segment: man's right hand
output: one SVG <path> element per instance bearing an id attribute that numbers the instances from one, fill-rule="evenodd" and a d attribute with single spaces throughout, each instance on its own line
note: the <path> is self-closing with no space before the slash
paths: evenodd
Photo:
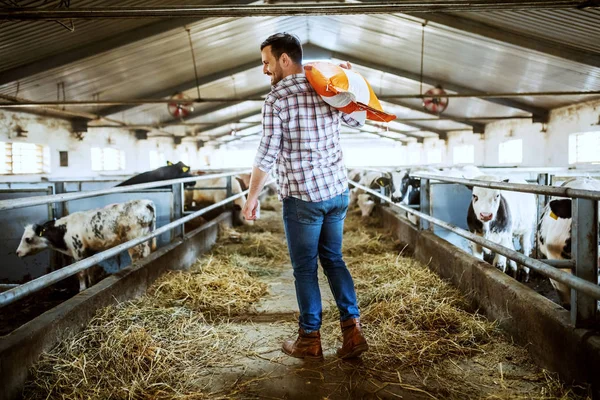
<path id="1" fill-rule="evenodd" d="M 345 62 L 341 64 L 338 65 L 341 67 L 341 68 L 351 70 L 352 68 L 351 64 L 349 62 Z"/>
<path id="2" fill-rule="evenodd" d="M 242 213 L 245 219 L 249 221 L 253 221 L 257 219 L 256 213 L 258 206 L 258 200 L 252 199 L 253 200 L 249 200 L 251 199 L 247 200 L 242 211 Z"/>

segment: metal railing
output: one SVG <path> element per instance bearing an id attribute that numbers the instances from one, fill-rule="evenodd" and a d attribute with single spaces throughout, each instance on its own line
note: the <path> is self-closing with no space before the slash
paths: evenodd
<path id="1" fill-rule="evenodd" d="M 156 237 L 164 233 L 178 228 L 187 222 L 248 194 L 248 190 L 226 198 L 222 201 L 189 214 L 157 229 L 148 234 L 121 244 L 25 283 L 0 293 L 0 307 L 10 304 L 28 295 L 53 284 L 88 268 L 94 265 L 117 255 L 122 252 Z M 99 190 L 51 195 L 11 200 L 0 201 L 0 211 L 44 204 L 48 204 L 90 197 L 168 186 L 173 186 L 174 192 L 174 201 L 180 212 L 175 215 L 181 215 L 183 211 L 183 205 L 182 200 L 183 192 L 182 188 L 184 183 L 226 177 L 230 180 L 232 176 L 244 172 L 236 171 L 227 173 L 168 180 Z M 231 187 L 230 182 L 227 187 Z"/>
<path id="2" fill-rule="evenodd" d="M 240 173 L 249 173 L 251 170 L 231 172 L 218 174 L 168 180 L 125 186 L 115 187 L 107 189 L 88 191 L 67 193 L 44 196 L 38 196 L 12 200 L 4 200 L 0 201 L 0 211 L 58 202 L 62 202 L 84 198 L 93 197 L 109 194 L 156 188 L 177 184 L 184 184 L 190 182 L 195 182 L 201 180 L 206 180 L 236 175 Z"/>
<path id="3" fill-rule="evenodd" d="M 597 325 L 597 301 L 600 297 L 600 287 L 598 283 L 598 203 L 600 192 L 570 188 L 499 182 L 494 182 L 455 178 L 426 174 L 417 174 L 413 176 L 421 179 L 421 211 L 417 211 L 405 205 L 392 202 L 390 198 L 355 182 L 350 182 L 351 185 L 381 199 L 389 204 L 421 219 L 418 227 L 422 230 L 432 229 L 427 222 L 443 228 L 519 263 L 551 279 L 563 283 L 572 289 L 571 300 L 571 322 L 578 327 L 588 327 Z M 500 245 L 468 231 L 426 214 L 430 207 L 430 181 L 435 181 L 527 193 L 574 198 L 572 202 L 573 211 L 572 230 L 572 260 L 539 260 L 528 257 L 516 251 Z M 566 268 L 575 267 L 575 275 L 559 270 L 555 267 Z"/>

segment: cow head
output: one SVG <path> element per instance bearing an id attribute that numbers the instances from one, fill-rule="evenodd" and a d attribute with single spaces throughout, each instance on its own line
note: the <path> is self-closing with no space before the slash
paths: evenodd
<path id="1" fill-rule="evenodd" d="M 549 201 L 549 206 L 552 214 L 558 218 L 568 219 L 572 218 L 572 199 L 557 199 Z"/>
<path id="2" fill-rule="evenodd" d="M 360 194 L 357 201 L 359 207 L 361 211 L 361 216 L 364 217 L 368 217 L 371 213 L 375 205 L 375 202 L 374 202 L 369 194 Z"/>
<path id="3" fill-rule="evenodd" d="M 407 172 L 402 179 L 401 191 L 402 201 L 403 204 L 411 205 L 414 204 L 419 204 L 420 200 L 420 178 L 411 177 Z"/>
<path id="4" fill-rule="evenodd" d="M 384 192 L 386 195 L 393 191 L 392 182 L 392 178 L 387 176 L 382 176 L 377 178 L 371 183 L 370 188 L 370 189 L 378 191 L 382 188 L 384 188 Z"/>
<path id="5" fill-rule="evenodd" d="M 393 202 L 397 203 L 401 201 L 403 197 L 402 186 L 404 178 L 405 175 L 401 172 L 397 171 L 399 172 L 393 172 L 392 175 L 392 193 L 391 197 Z"/>
<path id="6" fill-rule="evenodd" d="M 472 200 L 472 204 L 474 212 L 478 220 L 484 223 L 491 221 L 496 215 L 501 203 L 501 191 L 496 189 L 483 188 L 479 187 L 473 187 Z"/>
<path id="7" fill-rule="evenodd" d="M 34 255 L 40 252 L 49 247 L 48 239 L 44 237 L 45 229 L 43 225 L 35 225 L 30 225 L 26 226 L 20 243 L 16 251 L 17 256 L 21 258 L 31 255 Z"/>
<path id="8" fill-rule="evenodd" d="M 169 161 L 167 161 L 167 167 L 171 168 L 174 171 L 177 178 L 184 178 L 193 176 L 191 172 L 191 168 L 183 163 L 181 161 L 175 164 Z M 191 187 L 195 186 L 196 182 L 188 182 L 184 184 L 184 187 Z"/>

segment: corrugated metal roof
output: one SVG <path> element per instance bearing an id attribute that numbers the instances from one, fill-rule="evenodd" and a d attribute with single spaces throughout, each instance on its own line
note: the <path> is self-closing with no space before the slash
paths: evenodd
<path id="1" fill-rule="evenodd" d="M 56 99 L 56 86 L 59 81 L 65 82 L 67 100 L 89 100 L 98 92 L 101 99 L 149 97 L 153 93 L 194 79 L 194 70 L 186 31 L 182 28 L 158 35 L 81 61 L 58 69 L 23 79 L 20 83 L 20 97 L 42 101 Z M 305 36 L 306 23 L 303 17 L 294 18 L 207 19 L 190 26 L 191 30 L 199 76 L 206 76 L 218 71 L 255 60 L 260 61 L 259 44 L 271 33 L 283 29 Z M 16 92 L 16 83 L 0 86 L 0 93 L 12 95 Z"/>
<path id="2" fill-rule="evenodd" d="M 9 69 L 65 52 L 146 25 L 154 24 L 159 19 L 97 20 L 75 20 L 73 33 L 55 21 L 12 21 L 0 22 L 0 72 Z M 124 7 L 177 5 L 182 2 L 176 0 L 104 0 L 102 6 L 120 6 Z M 98 7 L 98 2 L 93 0 L 77 0 L 77 7 Z M 216 0 L 202 1 L 207 4 L 218 4 L 224 2 Z M 71 21 L 60 21 L 70 27 Z"/>
<path id="3" fill-rule="evenodd" d="M 420 93 L 421 87 L 415 78 L 420 72 L 422 19 L 401 15 L 356 15 L 317 17 L 208 18 L 189 24 L 200 78 L 255 61 L 258 67 L 201 86 L 201 97 L 233 97 L 254 94 L 261 90 L 268 91 L 268 80 L 261 74 L 259 45 L 270 34 L 280 31 L 295 33 L 303 40 L 339 54 L 347 54 L 372 64 L 379 64 L 383 71 L 356 65 L 356 69 L 366 77 L 378 95 Z M 584 90 L 600 90 L 600 69 L 591 66 L 544 54 L 435 23 L 428 22 L 425 33 L 424 75 L 439 81 L 465 87 L 474 91 L 498 92 Z M 194 80 L 194 73 L 187 33 L 182 26 L 76 62 L 21 79 L 19 83 L 19 97 L 40 101 L 57 100 L 57 82 L 64 82 L 67 100 L 89 100 L 98 94 L 100 99 L 124 99 L 147 98 Z M 156 21 L 152 20 L 93 20 L 75 22 L 76 31 L 72 34 L 54 22 L 0 22 L 0 72 L 78 48 Z M 592 52 L 600 52 L 600 10 L 459 13 L 461 17 L 481 22 L 495 27 Z M 465 117 L 522 116 L 527 112 L 475 98 L 452 98 L 445 114 Z M 170 119 L 165 103 L 134 107 L 111 116 L 131 124 L 156 124 Z M 216 104 L 195 105 L 198 116 L 190 120 L 205 123 L 222 121 L 253 110 L 260 114 L 260 102 L 246 102 L 209 113 Z M 422 107 L 420 99 L 403 99 L 401 103 L 413 109 L 387 103 L 385 108 L 403 118 L 421 118 L 429 116 L 419 111 Z M 580 101 L 583 97 L 554 97 L 518 98 L 519 102 L 546 108 L 552 108 Z M 415 122 L 424 129 L 445 130 L 466 129 L 465 123 L 444 120 Z M 173 5 L 180 1 L 109 0 L 102 5 L 136 6 Z M 17 81 L 0 86 L 0 94 L 16 95 Z M 410 72 L 413 80 L 397 76 L 389 72 L 393 68 Z M 389 128 L 414 131 L 415 127 L 393 122 Z M 232 130 L 229 125 L 203 134 L 213 136 Z M 95 4 L 93 0 L 80 0 L 78 7 Z M 198 97 L 194 87 L 184 92 L 192 98 Z M 94 107 L 78 108 L 72 110 L 96 112 Z M 181 133 L 187 129 L 174 127 L 167 130 Z M 424 83 L 423 91 L 433 87 Z M 418 135 L 431 136 L 425 132 Z"/>
<path id="4" fill-rule="evenodd" d="M 542 39 L 567 45 L 584 50 L 600 54 L 600 9 L 591 8 L 584 10 L 530 10 L 526 12 L 508 11 L 498 11 L 482 13 L 452 13 L 458 16 L 482 22 L 488 25 Z"/>
<path id="5" fill-rule="evenodd" d="M 426 27 L 425 40 L 424 74 L 438 79 L 442 82 L 450 82 L 470 87 L 474 90 L 494 92 L 535 91 L 600 90 L 600 69 L 526 50 L 522 48 L 442 26 L 430 22 Z M 419 74 L 420 68 L 422 27 L 420 21 L 393 16 L 314 17 L 309 19 L 309 41 L 319 46 L 391 67 L 399 66 L 403 69 Z M 535 99 L 535 105 L 551 108 L 580 101 L 578 97 L 544 97 Z M 534 104 L 528 99 L 518 99 L 523 102 Z"/>

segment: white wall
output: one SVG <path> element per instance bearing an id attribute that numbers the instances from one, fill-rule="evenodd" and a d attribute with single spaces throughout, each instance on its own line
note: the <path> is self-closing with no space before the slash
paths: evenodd
<path id="1" fill-rule="evenodd" d="M 50 174 L 22 175 L 0 175 L 0 181 L 7 182 L 40 180 L 44 177 L 55 179 L 68 178 L 86 178 L 129 175 L 150 170 L 149 151 L 155 149 L 164 152 L 167 160 L 176 162 L 180 160 L 182 152 L 187 152 L 192 168 L 197 168 L 201 166 L 201 160 L 198 155 L 195 142 L 184 142 L 177 146 L 173 146 L 173 140 L 169 138 L 151 138 L 139 141 L 135 138 L 134 134 L 127 130 L 108 128 L 88 128 L 88 132 L 84 134 L 83 140 L 78 140 L 71 132 L 71 126 L 68 121 L 22 113 L 14 113 L 0 110 L 0 142 L 28 142 L 48 146 L 50 150 Z M 92 147 L 113 147 L 124 151 L 126 168 L 120 171 L 105 171 L 101 173 L 92 170 L 90 153 Z M 69 167 L 59 167 L 59 151 L 68 151 Z M 18 125 L 28 133 L 26 138 L 16 137 L 15 129 Z"/>
<path id="2" fill-rule="evenodd" d="M 465 144 L 474 146 L 475 155 L 474 165 L 483 165 L 485 161 L 484 141 L 481 134 L 474 134 L 470 131 L 456 131 L 448 133 L 446 157 L 447 165 L 453 165 L 453 155 L 454 147 Z"/>
<path id="3" fill-rule="evenodd" d="M 128 175 L 150 170 L 149 151 L 156 150 L 164 153 L 166 159 L 175 162 L 187 158 L 193 170 L 206 167 L 208 163 L 212 168 L 245 167 L 251 165 L 258 145 L 256 141 L 247 142 L 239 141 L 234 144 L 216 149 L 209 145 L 199 150 L 193 141 L 174 146 L 172 138 L 151 137 L 147 140 L 138 141 L 130 131 L 121 129 L 89 128 L 82 141 L 78 141 L 71 133 L 71 126 L 68 121 L 22 113 L 17 113 L 0 110 L 0 141 L 16 142 L 22 141 L 44 145 L 50 147 L 50 160 L 51 170 L 50 174 L 28 175 L 0 175 L 0 181 L 35 181 L 45 177 L 56 179 L 67 178 L 88 178 L 119 175 Z M 447 144 L 435 139 L 426 139 L 420 144 L 413 142 L 405 144 L 383 140 L 341 140 L 347 166 L 407 165 L 416 160 L 413 164 L 426 164 L 428 150 L 438 147 L 442 148 L 442 164 L 452 165 L 453 148 L 461 144 L 473 144 L 475 148 L 475 165 L 499 166 L 498 147 L 503 141 L 510 139 L 523 139 L 523 161 L 521 166 L 539 166 L 568 167 L 568 136 L 573 133 L 600 131 L 600 99 L 554 110 L 550 114 L 550 119 L 548 124 L 532 123 L 528 120 L 507 120 L 491 123 L 486 126 L 485 135 L 473 134 L 469 131 L 449 132 Z M 90 148 L 110 146 L 123 150 L 126 156 L 126 170 L 98 173 L 91 170 Z M 69 167 L 59 167 L 59 151 L 69 151 Z M 28 138 L 16 138 L 16 126 L 28 131 Z M 112 145 L 107 144 L 110 137 Z"/>
<path id="4" fill-rule="evenodd" d="M 523 140 L 523 161 L 522 166 L 568 167 L 568 138 L 569 134 L 594 131 L 600 131 L 600 100 L 596 100 L 556 109 L 551 111 L 548 124 L 532 123 L 528 120 L 508 120 L 491 123 L 486 126 L 485 135 L 485 157 L 486 165 L 493 166 L 498 166 L 498 147 L 501 142 L 513 138 L 519 138 Z"/>

